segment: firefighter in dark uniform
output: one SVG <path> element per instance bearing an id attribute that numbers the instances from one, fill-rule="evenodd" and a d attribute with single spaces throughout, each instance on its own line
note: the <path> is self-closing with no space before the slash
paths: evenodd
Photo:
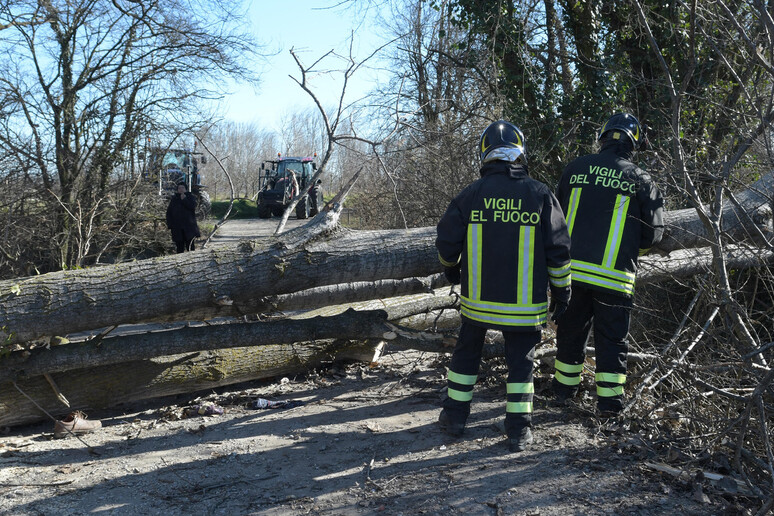
<path id="1" fill-rule="evenodd" d="M 557 189 L 557 197 L 564 211 L 572 242 L 572 299 L 567 310 L 557 321 L 557 351 L 553 389 L 560 403 L 577 394 L 584 362 L 586 341 L 593 325 L 596 362 L 597 408 L 603 416 L 619 414 L 623 406 L 624 385 L 626 380 L 628 343 L 627 339 L 638 258 L 660 241 L 663 233 L 663 198 L 647 173 L 632 163 L 633 152 L 643 148 L 647 140 L 642 127 L 632 114 L 620 113 L 612 116 L 600 130 L 598 140 L 601 147 L 599 153 L 583 156 L 570 163 L 564 170 Z"/>
<path id="2" fill-rule="evenodd" d="M 469 413 L 487 329 L 501 330 L 505 340 L 505 357 L 508 368 L 505 427 L 510 451 L 522 451 L 533 439 L 531 432 L 533 385 L 532 377 L 534 348 L 540 340 L 542 327 L 547 319 L 547 291 L 550 282 L 553 299 L 558 302 L 554 315 L 565 309 L 570 298 L 570 242 L 563 214 L 557 200 L 548 187 L 528 176 L 524 136 L 515 125 L 502 120 L 489 125 L 480 138 L 481 178 L 467 187 L 452 201 L 438 224 L 436 246 L 447 277 L 452 284 L 461 284 L 461 327 L 448 372 L 448 394 L 439 418 L 439 425 L 443 431 L 456 437 L 462 435 Z"/>

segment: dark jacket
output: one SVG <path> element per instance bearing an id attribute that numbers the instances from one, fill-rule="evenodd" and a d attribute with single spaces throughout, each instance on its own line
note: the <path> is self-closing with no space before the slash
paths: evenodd
<path id="1" fill-rule="evenodd" d="M 180 199 L 180 195 L 176 193 L 171 199 L 166 212 L 166 221 L 167 227 L 171 230 L 172 240 L 176 242 L 188 242 L 201 235 L 196 220 L 196 198 L 191 192 L 185 192 L 185 199 Z"/>
<path id="2" fill-rule="evenodd" d="M 529 177 L 524 166 L 495 160 L 483 166 L 480 172 L 482 177 L 467 187 L 452 201 L 438 224 L 436 245 L 441 263 L 447 267 L 461 264 L 461 316 L 473 325 L 508 331 L 536 331 L 547 319 L 547 291 L 550 280 L 554 294 L 563 300 L 569 299 L 570 271 L 570 242 L 565 221 L 559 203 L 547 186 Z"/>
<path id="3" fill-rule="evenodd" d="M 663 233 L 663 199 L 649 175 L 631 162 L 631 146 L 621 142 L 611 141 L 604 145 L 599 153 L 583 156 L 573 161 L 565 168 L 557 189 L 557 196 L 565 213 L 572 242 L 572 282 L 587 287 L 629 297 L 633 295 L 638 258 L 661 240 Z"/>

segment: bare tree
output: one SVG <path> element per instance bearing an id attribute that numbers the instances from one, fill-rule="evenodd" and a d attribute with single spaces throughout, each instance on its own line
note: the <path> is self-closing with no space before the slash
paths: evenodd
<path id="1" fill-rule="evenodd" d="M 325 148 L 317 170 L 308 183 L 314 186 L 332 161 L 336 147 L 355 142 L 366 146 L 382 170 L 386 170 L 379 149 L 392 133 L 385 136 L 381 140 L 370 139 L 359 134 L 352 122 L 353 113 L 356 103 L 347 103 L 347 89 L 350 78 L 371 59 L 381 51 L 383 47 L 379 48 L 359 63 L 353 58 L 352 45 L 354 40 L 350 39 L 349 55 L 345 57 L 331 51 L 318 58 L 310 65 L 305 65 L 294 50 L 290 51 L 299 69 L 300 77 L 291 77 L 311 98 L 318 109 L 325 135 Z M 330 71 L 322 69 L 322 63 L 329 58 L 334 58 L 342 61 L 346 64 L 341 72 L 342 84 L 336 106 L 328 112 L 315 93 L 311 81 L 315 76 L 322 73 L 329 74 Z M 281 234 L 289 216 L 299 202 L 307 196 L 307 191 L 301 191 L 289 202 L 274 234 Z M 365 163 L 354 176 L 356 178 L 365 167 Z M 348 194 L 352 185 L 348 183 L 346 187 Z M 397 126 L 396 122 L 393 132 Z"/>
<path id="2" fill-rule="evenodd" d="M 317 111 L 309 109 L 310 110 L 292 112 L 282 117 L 279 134 L 282 147 L 276 150 L 286 156 L 311 156 L 323 150 L 326 144 L 326 136 L 325 129 Z"/>
<path id="3" fill-rule="evenodd" d="M 382 133 L 390 132 L 396 118 L 401 125 L 383 147 L 386 168 L 376 169 L 379 180 L 365 181 L 359 186 L 356 209 L 362 214 L 366 227 L 395 227 L 434 224 L 453 196 L 476 177 L 477 165 L 476 144 L 482 128 L 501 116 L 501 100 L 493 88 L 491 62 L 481 58 L 481 53 L 474 36 L 468 39 L 464 31 L 449 21 L 451 2 L 438 2 L 431 5 L 424 1 L 393 2 L 390 21 L 384 21 L 394 41 L 389 56 L 389 67 L 393 72 L 390 82 L 377 93 L 379 104 L 372 107 L 376 120 L 383 122 Z"/>
<path id="4" fill-rule="evenodd" d="M 260 186 L 259 182 L 260 168 L 262 162 L 276 155 L 277 141 L 277 135 L 259 128 L 255 123 L 237 123 L 225 121 L 217 123 L 206 131 L 207 144 L 210 148 L 213 154 L 221 157 L 224 166 L 234 183 L 237 197 L 250 199 L 254 198 Z M 208 167 L 209 182 L 211 190 L 228 194 L 228 187 L 224 183 L 225 177 L 219 167 Z"/>
<path id="5" fill-rule="evenodd" d="M 79 0 L 74 2 L 20 1 L 0 6 L 0 24 L 8 25 L 1 43 L 0 95 L 6 115 L 0 128 L 0 147 L 40 189 L 40 200 L 53 217 L 47 241 L 52 242 L 58 254 L 49 267 L 65 267 L 81 264 L 88 249 L 88 238 L 101 218 L 115 167 L 129 158 L 134 145 L 145 135 L 179 134 L 182 128 L 195 128 L 207 117 L 197 102 L 219 96 L 217 75 L 248 76 L 243 60 L 255 47 L 246 36 L 232 29 L 239 7 L 221 2 L 165 0 L 150 2 Z M 45 23 L 18 24 L 17 12 L 28 12 L 27 20 L 45 19 Z"/>
<path id="6" fill-rule="evenodd" d="M 763 2 L 755 2 L 744 21 L 721 0 L 710 4 L 680 3 L 681 16 L 688 21 L 689 67 L 673 70 L 662 55 L 661 46 L 668 43 L 655 37 L 650 14 L 639 1 L 631 0 L 640 27 L 660 68 L 662 85 L 669 94 L 669 127 L 672 146 L 668 164 L 674 189 L 682 192 L 704 226 L 705 241 L 712 255 L 712 267 L 705 278 L 696 280 L 699 288 L 671 339 L 660 350 L 664 359 L 645 372 L 629 408 L 634 410 L 646 408 L 649 414 L 668 419 L 676 414 L 689 417 L 689 426 L 696 430 L 690 445 L 719 450 L 730 443 L 733 467 L 766 494 L 759 514 L 767 513 L 774 505 L 774 458 L 771 435 L 774 418 L 771 404 L 774 399 L 774 371 L 771 367 L 771 303 L 774 281 L 770 268 L 743 275 L 727 262 L 727 205 L 741 207 L 737 199 L 739 188 L 748 185 L 750 171 L 742 160 L 751 153 L 770 146 L 770 136 L 774 119 L 774 70 L 766 56 L 774 52 L 774 25 L 769 11 Z M 698 149 L 683 137 L 689 90 L 700 65 L 695 51 L 700 44 L 711 45 L 728 75 L 735 78 L 737 91 L 730 92 L 747 120 L 735 129 L 735 139 L 723 138 L 718 154 L 726 156 L 721 162 L 704 161 L 693 153 Z M 751 251 L 761 256 L 774 250 L 774 240 L 771 230 L 771 191 L 761 197 L 762 209 L 768 201 L 768 221 L 761 226 L 751 225 L 750 242 L 760 247 Z M 741 79 L 753 61 L 760 80 Z M 708 33 L 707 26 L 728 27 L 727 34 Z M 767 159 L 762 173 L 770 175 L 773 162 Z M 728 97 L 706 99 L 722 103 L 730 101 Z M 768 316 L 762 316 L 760 303 L 767 307 Z M 695 164 L 706 163 L 701 170 L 692 170 Z M 701 177 L 703 184 L 697 184 L 696 177 Z"/>

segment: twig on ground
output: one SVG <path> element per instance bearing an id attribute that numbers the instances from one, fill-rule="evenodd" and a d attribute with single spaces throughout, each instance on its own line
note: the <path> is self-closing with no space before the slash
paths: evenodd
<path id="1" fill-rule="evenodd" d="M 0 487 L 54 487 L 71 484 L 75 480 L 66 480 L 64 481 L 60 481 L 44 483 L 14 483 L 0 482 Z"/>

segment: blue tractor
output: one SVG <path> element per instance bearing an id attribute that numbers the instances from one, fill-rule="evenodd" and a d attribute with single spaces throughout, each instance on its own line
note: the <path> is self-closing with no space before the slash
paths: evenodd
<path id="1" fill-rule="evenodd" d="M 142 175 L 146 180 L 157 184 L 159 194 L 168 199 L 175 195 L 178 184 L 184 183 L 189 191 L 197 198 L 197 218 L 201 220 L 209 215 L 211 208 L 211 203 L 209 195 L 205 190 L 206 186 L 203 183 L 203 176 L 199 171 L 198 165 L 207 163 L 203 153 L 181 148 L 167 148 L 155 147 L 149 149 L 145 169 Z"/>

